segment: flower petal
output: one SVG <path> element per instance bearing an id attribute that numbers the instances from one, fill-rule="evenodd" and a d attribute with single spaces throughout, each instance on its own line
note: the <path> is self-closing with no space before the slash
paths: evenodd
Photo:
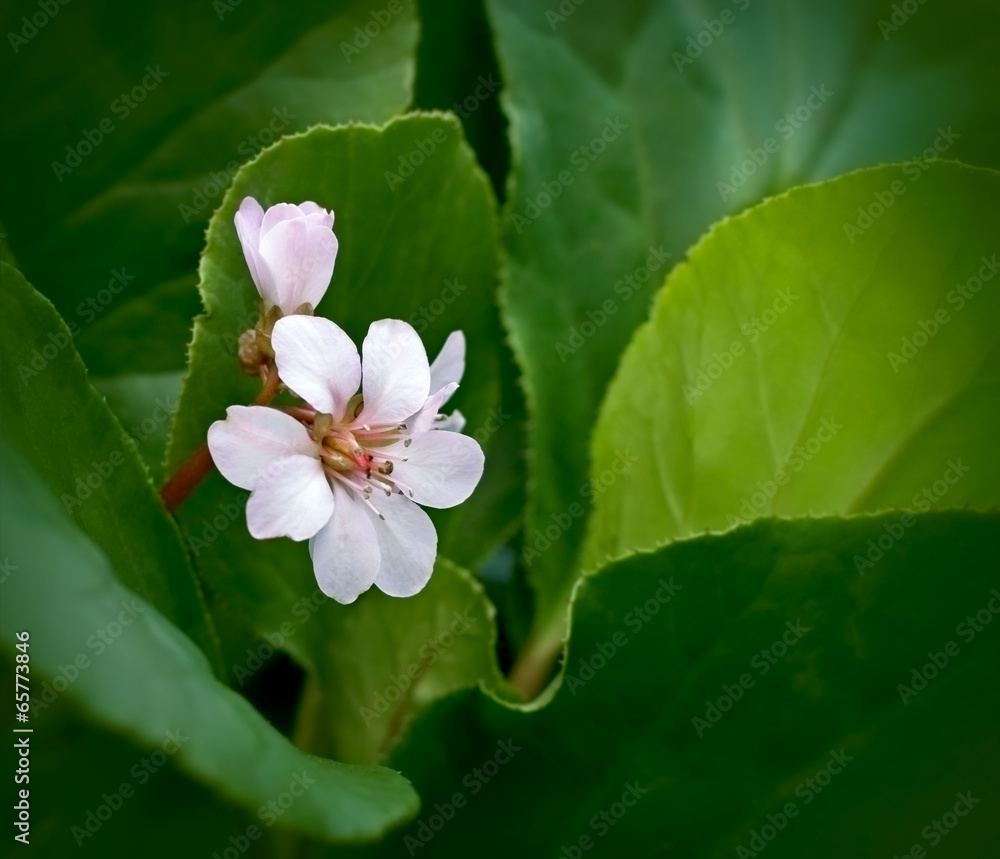
<path id="1" fill-rule="evenodd" d="M 459 383 L 464 373 L 465 365 L 466 344 L 463 332 L 456 330 L 451 333 L 430 367 L 430 391 L 432 395 L 451 383 Z"/>
<path id="2" fill-rule="evenodd" d="M 309 547 L 317 582 L 324 593 L 342 604 L 351 604 L 374 583 L 382 561 L 373 521 L 364 505 L 338 483 L 333 482 L 334 512 L 328 523 L 310 540 Z"/>
<path id="3" fill-rule="evenodd" d="M 444 386 L 426 400 L 422 409 L 405 422 L 408 430 L 412 434 L 420 434 L 434 427 L 435 421 L 440 411 L 441 405 L 450 398 L 452 394 L 459 386 L 454 382 Z"/>
<path id="4" fill-rule="evenodd" d="M 273 274 L 259 251 L 261 228 L 264 213 L 259 203 L 253 197 L 245 197 L 234 217 L 234 221 L 244 256 L 253 281 L 258 292 L 268 304 L 277 304 L 277 298 Z"/>
<path id="5" fill-rule="evenodd" d="M 410 597 L 423 589 L 432 574 L 437 550 L 437 535 L 433 524 L 425 511 L 399 494 L 395 493 L 390 496 L 379 496 L 377 506 L 385 519 L 380 519 L 367 512 L 373 524 L 381 555 L 381 564 L 374 584 L 387 595 L 397 597 Z"/>
<path id="6" fill-rule="evenodd" d="M 359 389 L 361 382 L 361 364 L 357 349 L 350 337 L 332 321 L 323 317 L 293 315 L 277 320 L 272 333 L 272 345 L 279 374 L 283 382 L 318 411 L 334 415 L 338 420 L 342 417 L 348 402 Z"/>
<path id="7" fill-rule="evenodd" d="M 328 228 L 332 228 L 334 224 L 334 212 L 331 210 L 327 210 L 312 201 L 306 201 L 298 205 L 299 210 L 305 216 L 308 223 L 326 226 Z"/>
<path id="8" fill-rule="evenodd" d="M 278 410 L 261 406 L 230 406 L 227 410 L 227 418 L 212 424 L 208 432 L 208 445 L 214 464 L 229 482 L 244 489 L 253 489 L 261 476 L 276 459 L 291 454 L 302 454 L 314 457 L 318 456 L 318 448 L 306 429 L 299 421 Z"/>
<path id="9" fill-rule="evenodd" d="M 362 367 L 364 407 L 357 424 L 382 425 L 402 422 L 422 408 L 428 396 L 430 384 L 430 372 L 425 349 L 416 331 L 407 322 L 391 319 L 384 319 L 372 323 L 362 346 Z"/>
<path id="10" fill-rule="evenodd" d="M 276 459 L 258 481 L 247 503 L 247 521 L 250 534 L 259 540 L 282 536 L 298 541 L 312 537 L 329 521 L 334 509 L 333 495 L 319 458 L 310 456 L 292 455 Z"/>
<path id="11" fill-rule="evenodd" d="M 314 226 L 307 223 L 305 217 L 277 221 L 268 230 L 268 217 L 277 207 L 272 207 L 264 217 L 259 251 L 273 273 L 279 305 L 286 315 L 293 313 L 301 304 L 306 303 L 316 307 L 329 286 L 338 250 L 338 241 L 332 231 L 322 226 Z"/>
<path id="12" fill-rule="evenodd" d="M 264 214 L 262 219 L 260 232 L 261 240 L 278 224 L 287 221 L 304 219 L 304 214 L 297 205 L 286 203 L 278 203 L 268 208 Z"/>
<path id="13" fill-rule="evenodd" d="M 433 425 L 432 429 L 441 431 L 460 432 L 463 430 L 466 424 L 466 418 L 459 410 L 455 410 L 442 421 L 438 421 Z"/>
<path id="14" fill-rule="evenodd" d="M 395 461 L 392 475 L 393 480 L 407 487 L 407 497 L 416 503 L 437 508 L 448 508 L 463 502 L 471 495 L 483 474 L 484 456 L 479 445 L 473 438 L 453 432 L 432 432 L 414 436 L 408 448 L 400 442 L 388 448 L 388 452 L 406 457 L 406 461 Z"/>

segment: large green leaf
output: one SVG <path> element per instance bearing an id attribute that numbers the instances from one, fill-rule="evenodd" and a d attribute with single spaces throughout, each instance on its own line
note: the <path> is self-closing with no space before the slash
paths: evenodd
<path id="1" fill-rule="evenodd" d="M 150 749 L 90 722 L 65 698 L 32 716 L 29 724 L 34 738 L 44 737 L 44 742 L 32 741 L 30 756 L 31 851 L 42 856 L 119 857 L 133 855 L 139 843 L 144 859 L 174 859 L 182 854 L 211 856 L 212 850 L 222 852 L 254 825 L 266 834 L 254 841 L 246 859 L 272 858 L 275 837 L 288 837 L 288 833 L 264 827 L 253 812 L 239 808 L 178 770 L 171 755 L 153 756 Z M 12 677 L 15 671 L 11 654 L 0 652 L 0 666 Z M 171 825 L 158 827 L 151 838 L 150 820 L 169 820 Z M 110 820 L 106 819 L 109 801 L 118 808 Z M 43 681 L 38 677 L 35 682 L 40 689 Z"/>
<path id="2" fill-rule="evenodd" d="M 163 6 L 60 4 L 58 12 L 29 42 L 1 55 L 4 79 L 17 79 L 18 86 L 4 87 L 1 105 L 9 133 L 0 178 L 4 186 L 3 212 L 12 232 L 10 240 L 27 276 L 53 301 L 65 318 L 82 325 L 81 351 L 88 364 L 105 360 L 103 336 L 88 329 L 89 301 L 97 301 L 103 317 L 159 286 L 194 271 L 207 222 L 238 167 L 282 134 L 297 133 L 319 122 L 385 121 L 405 108 L 411 99 L 418 26 L 413 3 L 399 3 L 392 14 L 363 0 L 307 0 L 290 11 L 270 4 L 183 0 Z M 186 325 L 178 329 L 171 317 L 157 314 L 153 325 L 163 336 L 146 341 L 149 349 L 169 349 L 173 363 L 143 370 L 183 367 Z M 3 32 L 21 32 L 21 14 L 38 15 L 38 4 L 23 3 L 22 11 L 11 8 Z M 53 166 L 68 159 L 67 147 L 84 154 L 68 174 Z M 135 279 L 110 296 L 117 271 Z M 135 87 L 140 101 L 124 102 Z M 102 133 L 102 121 L 114 128 Z"/>
<path id="3" fill-rule="evenodd" d="M 239 373 L 235 339 L 256 321 L 259 300 L 244 261 L 232 219 L 244 195 L 255 195 L 263 204 L 310 199 L 335 210 L 340 249 L 332 285 L 316 311 L 335 320 L 360 344 L 370 323 L 385 316 L 410 320 L 421 334 L 432 358 L 452 329 L 464 330 L 468 346 L 466 373 L 452 403 L 468 417 L 466 432 L 481 440 L 488 456 L 486 473 L 472 500 L 452 511 L 431 511 L 438 527 L 440 553 L 468 565 L 489 551 L 518 513 L 519 487 L 510 486 L 510 456 L 492 456 L 504 410 L 498 373 L 502 341 L 493 298 L 496 253 L 493 197 L 454 120 L 438 114 L 397 119 L 382 129 L 363 126 L 318 129 L 282 142 L 241 171 L 210 227 L 201 269 L 201 285 L 207 314 L 196 321 L 190 367 L 175 425 L 171 455 L 175 466 L 202 442 L 212 421 L 223 417 L 228 404 L 251 402 L 260 383 Z M 287 649 L 316 675 L 323 692 L 333 703 L 348 695 L 357 705 L 335 715 L 332 745 L 339 756 L 352 759 L 373 755 L 396 730 L 388 717 L 366 727 L 359 719 L 360 704 L 396 669 L 418 661 L 422 644 L 446 631 L 453 611 L 475 610 L 482 618 L 470 640 L 492 635 L 488 604 L 474 586 L 447 565 L 436 573 L 452 583 L 402 603 L 373 592 L 346 610 L 319 595 L 306 546 L 286 540 L 255 542 L 246 531 L 241 493 L 214 474 L 179 510 L 217 608 L 243 627 L 274 636 L 287 621 L 303 633 L 288 637 Z M 467 650 L 463 645 L 428 671 L 419 691 L 450 688 L 458 681 L 449 664 Z M 315 592 L 322 609 L 319 623 L 296 623 L 296 606 Z M 464 664 L 463 684 L 472 686 L 485 675 L 482 663 L 472 658 Z M 245 644 L 234 637 L 229 656 L 236 667 L 246 660 Z M 415 168 L 404 163 L 422 148 L 431 150 Z M 357 676 L 344 686 L 346 656 Z M 405 633 L 386 637 L 386 627 L 397 627 Z"/>
<path id="4" fill-rule="evenodd" d="M 141 440 L 166 428 L 171 418 L 171 403 L 153 401 L 147 413 L 134 416 L 138 425 L 148 421 L 149 432 L 131 427 L 126 431 L 87 380 L 86 371 L 74 347 L 72 333 L 48 300 L 33 289 L 17 270 L 0 261 L 0 311 L 6 330 L 0 341 L 0 388 L 2 392 L 3 435 L 25 456 L 78 524 L 110 559 L 122 583 L 148 601 L 201 645 L 214 665 L 219 665 L 218 641 L 196 579 L 187 559 L 176 525 L 167 514 L 135 449 Z"/>
<path id="5" fill-rule="evenodd" d="M 420 723 L 392 762 L 413 780 L 425 803 L 418 820 L 363 855 L 417 855 L 442 859 L 467 855 L 470 843 L 481 857 L 515 856 L 528 843 L 536 856 L 678 856 L 695 859 L 758 855 L 782 857 L 889 857 L 921 843 L 930 855 L 960 859 L 991 856 L 1000 835 L 1000 824 L 991 810 L 1000 799 L 996 668 L 1000 654 L 1000 592 L 997 580 L 1000 516 L 960 511 L 838 519 L 761 520 L 731 532 L 686 540 L 616 562 L 580 584 L 573 610 L 573 629 L 560 688 L 547 708 L 517 713 L 475 692 L 442 702 Z M 952 812 L 959 793 L 978 800 L 958 824 L 950 814 L 938 847 L 923 830 Z"/>
<path id="6" fill-rule="evenodd" d="M 242 697 L 216 680 L 203 654 L 154 607 L 117 582 L 108 559 L 69 519 L 39 478 L 4 444 L 0 449 L 3 554 L 16 567 L 3 583 L 2 635 L 4 649 L 12 653 L 18 632 L 28 630 L 33 711 L 66 705 L 59 692 L 72 698 L 92 717 L 126 735 L 148 749 L 161 748 L 183 769 L 257 815 L 259 828 L 266 829 L 276 822 L 322 839 L 356 841 L 373 838 L 416 811 L 419 800 L 406 780 L 392 770 L 343 764 L 310 756 L 296 748 L 276 730 Z M 63 832 L 66 853 L 72 832 Z M 283 814 L 266 810 L 269 802 Z"/>
<path id="7" fill-rule="evenodd" d="M 1000 457 L 996 453 L 995 428 L 1000 420 L 1000 277 L 997 238 L 1000 221 L 1000 173 L 945 163 L 867 169 L 823 184 L 796 189 L 718 225 L 673 273 L 626 352 L 601 410 L 593 441 L 593 481 L 600 489 L 588 537 L 586 563 L 594 568 L 606 556 L 766 515 L 842 514 L 898 508 L 965 507 L 988 509 L 1000 502 Z"/>
<path id="8" fill-rule="evenodd" d="M 534 432 L 529 464 L 534 492 L 524 546 L 532 548 L 547 529 L 562 534 L 540 558 L 527 559 L 539 590 L 541 616 L 561 611 L 562 592 L 574 580 L 584 517 L 567 514 L 573 504 L 588 506 L 585 472 L 590 434 L 604 389 L 634 328 L 647 316 L 649 301 L 665 272 L 711 223 L 772 193 L 882 161 L 897 161 L 929 152 L 983 166 L 1000 166 L 1000 93 L 994 85 L 1000 63 L 994 44 L 1000 28 L 1000 9 L 974 0 L 924 5 L 886 39 L 877 22 L 895 15 L 890 4 L 870 0 L 711 4 L 696 2 L 589 0 L 585 3 L 541 6 L 531 0 L 489 0 L 511 128 L 515 172 L 507 218 L 508 272 L 503 289 L 506 318 L 524 374 Z M 673 256 L 649 274 L 655 251 Z M 678 62 L 675 55 L 689 50 L 694 62 Z"/>

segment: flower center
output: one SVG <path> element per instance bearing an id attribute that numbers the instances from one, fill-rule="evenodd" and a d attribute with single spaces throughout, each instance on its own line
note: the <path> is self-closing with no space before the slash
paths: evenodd
<path id="1" fill-rule="evenodd" d="M 407 445 L 407 428 L 402 425 L 382 427 L 354 427 L 350 429 L 337 423 L 332 415 L 317 413 L 312 420 L 311 436 L 320 443 L 319 455 L 328 477 L 356 491 L 369 506 L 378 513 L 368 500 L 376 487 L 390 496 L 395 490 L 413 496 L 413 490 L 392 476 L 395 461 L 406 461 L 407 457 L 387 452 L 387 447 L 401 440 Z"/>

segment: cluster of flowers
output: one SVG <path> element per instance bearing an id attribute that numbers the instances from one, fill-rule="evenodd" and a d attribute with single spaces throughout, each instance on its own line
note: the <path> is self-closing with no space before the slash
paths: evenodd
<path id="1" fill-rule="evenodd" d="M 243 201 L 234 220 L 247 264 L 262 301 L 261 321 L 240 357 L 245 366 L 250 359 L 264 376 L 276 372 L 282 384 L 304 403 L 287 407 L 233 406 L 209 430 L 208 443 L 213 461 L 228 481 L 251 492 L 246 509 L 249 532 L 257 539 L 287 537 L 296 541 L 307 540 L 318 584 L 327 595 L 346 605 L 374 585 L 387 594 L 401 598 L 419 593 L 430 578 L 438 549 L 434 524 L 420 505 L 444 509 L 461 503 L 473 492 L 483 472 L 484 456 L 476 440 L 461 434 L 465 420 L 459 412 L 441 413 L 464 373 L 465 341 L 461 331 L 452 332 L 432 365 L 417 332 L 406 322 L 388 318 L 371 323 L 360 353 L 348 335 L 332 321 L 311 315 L 330 283 L 339 244 L 332 230 L 335 215 L 312 202 L 274 205 L 266 211 L 250 196 Z"/>

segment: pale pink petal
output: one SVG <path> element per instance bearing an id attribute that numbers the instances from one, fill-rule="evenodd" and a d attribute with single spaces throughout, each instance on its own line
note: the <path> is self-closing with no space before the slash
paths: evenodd
<path id="1" fill-rule="evenodd" d="M 242 244 L 250 244 L 256 247 L 259 243 L 262 222 L 264 215 L 263 209 L 255 198 L 249 196 L 243 199 L 234 219 L 239 238 Z"/>
<path id="2" fill-rule="evenodd" d="M 261 240 L 278 224 L 286 221 L 297 220 L 302 220 L 304 216 L 299 207 L 293 204 L 285 203 L 278 203 L 268 208 L 262 217 L 260 232 Z"/>
<path id="3" fill-rule="evenodd" d="M 242 202 L 234 220 L 244 257 L 257 291 L 268 304 L 278 304 L 274 276 L 259 250 L 261 225 L 264 214 L 258 202 L 253 197 L 246 197 Z"/>
<path id="4" fill-rule="evenodd" d="M 420 434 L 434 427 L 435 422 L 442 404 L 449 399 L 458 385 L 453 382 L 441 388 L 427 399 L 422 409 L 405 422 L 408 430 L 412 434 Z"/>
<path id="5" fill-rule="evenodd" d="M 334 224 L 334 212 L 331 210 L 327 210 L 312 201 L 306 201 L 298 205 L 299 209 L 306 218 L 308 223 L 324 226 L 328 228 L 332 228 Z"/>
<path id="6" fill-rule="evenodd" d="M 371 425 L 383 425 L 403 422 L 422 408 L 429 394 L 430 372 L 425 349 L 416 331 L 407 322 L 386 318 L 372 323 L 362 346 L 362 369 L 364 409 L 356 423 Z"/>
<path id="7" fill-rule="evenodd" d="M 305 427 L 294 418 L 278 410 L 261 406 L 229 406 L 227 410 L 227 418 L 212 424 L 208 432 L 208 445 L 214 464 L 229 482 L 244 489 L 253 489 L 261 476 L 277 458 L 292 454 L 300 454 L 318 457 L 318 445 L 310 437 Z"/>
<path id="8" fill-rule="evenodd" d="M 374 583 L 380 564 L 381 556 L 373 522 L 365 506 L 338 483 L 334 482 L 334 512 L 328 523 L 310 540 L 309 547 L 317 582 L 324 593 L 342 604 L 351 604 Z"/>
<path id="9" fill-rule="evenodd" d="M 361 381 L 361 364 L 357 349 L 350 337 L 332 321 L 322 317 L 294 315 L 284 317 L 275 324 L 272 334 L 272 345 L 279 374 L 283 382 L 318 411 L 334 415 L 339 420 L 342 416 L 349 400 L 358 391 Z"/>
<path id="10" fill-rule="evenodd" d="M 466 418 L 459 410 L 455 410 L 443 420 L 435 422 L 431 429 L 454 432 L 461 432 L 464 428 L 466 424 Z"/>
<path id="11" fill-rule="evenodd" d="M 419 504 L 437 508 L 448 508 L 463 502 L 471 495 L 482 475 L 484 464 L 484 455 L 478 443 L 470 437 L 452 432 L 426 432 L 413 438 L 407 448 L 401 442 L 387 449 L 390 453 L 404 456 L 407 460 L 394 462 L 392 478 L 399 483 L 411 500 Z"/>
<path id="12" fill-rule="evenodd" d="M 432 395 L 447 385 L 460 382 L 464 373 L 466 346 L 464 335 L 462 331 L 453 331 L 448 338 L 430 367 L 430 391 Z"/>
<path id="13" fill-rule="evenodd" d="M 395 597 L 410 597 L 423 589 L 432 574 L 437 550 L 437 535 L 433 524 L 424 510 L 395 492 L 392 496 L 380 495 L 372 499 L 385 519 L 380 519 L 368 512 L 376 534 L 381 555 L 381 564 L 374 584 L 386 594 Z"/>
<path id="14" fill-rule="evenodd" d="M 273 273 L 279 305 L 286 314 L 291 314 L 304 302 L 316 307 L 328 288 L 333 272 L 338 249 L 338 240 L 331 230 L 307 224 L 304 218 L 279 221 L 267 230 L 267 219 L 274 206 L 265 216 L 259 251 Z"/>
<path id="15" fill-rule="evenodd" d="M 333 494 L 319 459 L 311 456 L 293 455 L 276 459 L 258 481 L 247 503 L 247 521 L 250 534 L 259 540 L 282 536 L 298 541 L 313 537 L 330 519 L 334 507 Z"/>

